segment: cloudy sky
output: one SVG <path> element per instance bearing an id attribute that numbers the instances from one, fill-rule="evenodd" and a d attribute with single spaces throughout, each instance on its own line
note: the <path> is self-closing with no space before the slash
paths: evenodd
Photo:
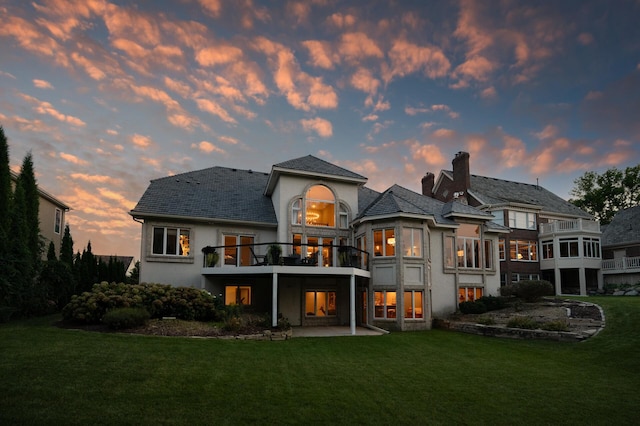
<path id="1" fill-rule="evenodd" d="M 94 253 L 139 256 L 140 225 L 128 215 L 151 179 L 217 165 L 268 172 L 273 164 L 310 153 L 369 177 L 369 186 L 381 191 L 395 182 L 418 192 L 423 173 L 449 169 L 455 152 L 470 151 L 472 173 L 541 185 L 567 199 L 575 178 L 587 172 L 638 165 L 640 158 L 640 0 L 556 1 L 314 1 L 198 0 L 115 2 L 104 0 L 0 0 L 0 123 L 8 136 L 12 168 L 17 171 L 26 152 L 32 151 L 39 185 L 74 208 L 67 216 L 78 251 L 91 239 Z"/>

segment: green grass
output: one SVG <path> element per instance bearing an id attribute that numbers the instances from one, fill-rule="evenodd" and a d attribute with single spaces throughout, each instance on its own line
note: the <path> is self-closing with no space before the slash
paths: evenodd
<path id="1" fill-rule="evenodd" d="M 612 425 L 635 424 L 640 384 L 640 298 L 609 298 L 588 298 L 604 307 L 608 326 L 599 335 L 581 343 L 502 340 L 438 330 L 369 337 L 302 338 L 278 342 L 211 340 L 106 334 L 60 329 L 50 326 L 57 316 L 0 325 L 0 424 L 306 424 L 538 424 Z"/>

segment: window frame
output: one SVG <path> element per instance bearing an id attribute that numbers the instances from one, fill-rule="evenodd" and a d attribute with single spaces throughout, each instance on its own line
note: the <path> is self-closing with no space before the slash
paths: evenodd
<path id="1" fill-rule="evenodd" d="M 474 301 L 484 296 L 484 287 L 469 285 L 463 285 L 458 288 L 458 303 L 470 301 Z M 474 293 L 472 298 L 469 297 L 469 293 L 470 289 Z"/>
<path id="2" fill-rule="evenodd" d="M 225 294 L 225 301 L 224 299 L 225 306 L 235 305 L 242 306 L 251 306 L 252 302 L 253 295 L 252 286 L 248 285 L 240 284 L 228 284 L 224 286 Z M 228 290 L 235 288 L 236 293 L 234 303 L 230 303 L 228 296 Z M 248 295 L 249 303 L 238 303 L 239 299 L 241 302 L 242 291 L 248 291 Z"/>
<path id="3" fill-rule="evenodd" d="M 538 262 L 538 252 L 537 241 L 531 240 L 519 240 L 510 240 L 510 253 L 509 258 L 511 261 L 522 262 Z"/>
<path id="4" fill-rule="evenodd" d="M 54 233 L 59 235 L 61 233 L 62 227 L 62 211 L 61 209 L 56 207 L 55 209 L 54 218 Z"/>
<path id="5" fill-rule="evenodd" d="M 404 319 L 413 320 L 423 320 L 425 316 L 424 311 L 424 291 L 420 290 L 404 290 L 404 306 L 403 313 Z M 417 309 L 416 300 L 416 294 L 420 295 L 419 317 L 416 313 Z M 410 315 L 408 315 L 407 296 L 409 296 L 409 307 L 411 308 Z"/>
<path id="6" fill-rule="evenodd" d="M 537 217 L 536 213 L 532 212 L 527 212 L 515 210 L 508 210 L 509 220 L 509 227 L 514 229 L 537 230 Z M 524 225 L 521 223 L 524 222 Z"/>
<path id="7" fill-rule="evenodd" d="M 397 320 L 397 291 L 393 290 L 375 290 L 374 293 L 374 319 L 379 320 Z M 378 304 L 378 295 L 382 295 L 382 304 Z M 392 301 L 391 296 L 396 300 L 394 304 L 389 302 Z M 383 315 L 379 317 L 378 312 L 381 311 Z"/>
<path id="8" fill-rule="evenodd" d="M 559 238 L 559 258 L 580 258 L 579 245 L 579 239 L 576 237 L 572 237 L 568 238 Z"/>
<path id="9" fill-rule="evenodd" d="M 583 237 L 583 257 L 588 258 L 597 259 L 601 258 L 601 243 L 599 238 Z"/>
<path id="10" fill-rule="evenodd" d="M 403 227 L 402 230 L 402 253 L 404 257 L 423 258 L 423 228 Z M 416 235 L 418 238 L 418 242 L 416 245 Z M 409 252 L 407 254 L 407 247 Z"/>
<path id="11" fill-rule="evenodd" d="M 337 300 L 337 292 L 334 290 L 305 290 L 305 318 L 329 318 L 337 316 L 337 309 L 338 305 Z M 318 294 L 324 294 L 324 301 L 326 305 L 326 311 L 322 315 L 318 315 L 319 309 L 321 312 L 322 307 L 318 308 Z M 308 307 L 308 300 L 307 298 L 309 294 L 313 294 L 313 314 L 310 314 Z"/>
<path id="12" fill-rule="evenodd" d="M 152 225 L 150 254 L 153 256 L 163 256 L 177 258 L 188 258 L 192 257 L 191 252 L 191 245 L 192 235 L 191 228 L 187 227 L 169 226 L 162 226 Z M 158 234 L 157 235 L 156 230 L 162 230 L 162 252 L 156 251 L 156 246 Z M 181 238 L 185 233 L 186 231 L 187 241 L 186 245 L 188 249 L 187 253 L 184 255 L 184 246 L 181 242 Z M 169 231 L 175 231 L 175 241 L 169 241 Z M 167 253 L 168 248 L 175 246 L 175 253 Z M 170 247 L 169 244 L 173 244 Z"/>
<path id="13" fill-rule="evenodd" d="M 396 246 L 397 242 L 396 238 L 395 227 L 388 228 L 381 228 L 373 230 L 373 237 L 374 257 L 388 257 L 388 258 L 396 256 Z M 380 233 L 379 246 L 376 246 L 376 234 Z M 393 238 L 393 243 L 389 242 Z M 393 252 L 390 254 L 387 252 L 389 251 Z"/>
<path id="14" fill-rule="evenodd" d="M 552 259 L 554 258 L 554 241 L 552 240 L 545 240 L 541 241 L 541 249 L 542 255 L 541 257 L 543 260 Z"/>

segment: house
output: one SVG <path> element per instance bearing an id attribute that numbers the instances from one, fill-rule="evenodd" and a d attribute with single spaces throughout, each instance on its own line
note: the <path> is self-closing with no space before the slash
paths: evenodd
<path id="1" fill-rule="evenodd" d="M 142 224 L 140 276 L 142 282 L 157 282 L 201 288 L 221 297 L 225 304 L 241 304 L 252 311 L 270 313 L 274 326 L 281 315 L 295 326 L 348 325 L 354 334 L 357 325 L 369 325 L 391 330 L 421 330 L 431 328 L 432 318 L 454 312 L 460 302 L 498 293 L 500 284 L 498 264 L 498 239 L 509 229 L 494 222 L 492 214 L 454 200 L 446 203 L 395 185 L 380 193 L 368 188 L 366 177 L 313 156 L 305 156 L 273 165 L 268 173 L 224 167 L 213 167 L 152 180 L 130 215 Z"/>
<path id="2" fill-rule="evenodd" d="M 603 287 L 600 276 L 601 262 L 600 224 L 589 214 L 537 184 L 530 184 L 474 175 L 470 173 L 468 152 L 459 152 L 452 161 L 453 171 L 441 171 L 437 179 L 432 173 L 427 173 L 422 180 L 422 193 L 443 201 L 455 199 L 495 216 L 494 222 L 508 227 L 512 231 L 499 240 L 500 277 L 502 285 L 529 279 L 544 279 L 554 283 L 557 294 L 577 294 L 584 295 Z"/>
<path id="3" fill-rule="evenodd" d="M 51 241 L 54 243 L 56 253 L 59 255 L 64 231 L 65 216 L 70 207 L 40 187 L 38 185 L 39 203 L 39 218 L 40 234 L 43 239 L 45 249 L 42 257 L 46 257 L 47 251 L 46 249 Z M 11 179 L 13 186 L 17 181 L 18 175 L 11 170 Z"/>
<path id="4" fill-rule="evenodd" d="M 604 284 L 635 284 L 640 282 L 640 206 L 635 206 L 617 212 L 610 224 L 603 227 L 602 240 L 602 249 L 603 253 L 602 270 Z"/>

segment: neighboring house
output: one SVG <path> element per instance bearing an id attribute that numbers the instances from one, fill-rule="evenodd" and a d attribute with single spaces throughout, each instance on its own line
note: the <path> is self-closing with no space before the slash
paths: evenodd
<path id="1" fill-rule="evenodd" d="M 602 272 L 605 284 L 635 284 L 640 282 L 640 205 L 617 212 L 610 224 L 603 226 L 602 241 L 603 260 L 602 265 Z"/>
<path id="2" fill-rule="evenodd" d="M 554 283 L 557 294 L 579 294 L 584 295 L 603 287 L 600 277 L 601 259 L 600 227 L 593 217 L 567 201 L 536 184 L 529 184 L 469 174 L 469 153 L 461 152 L 454 157 L 452 171 L 441 171 L 437 181 L 431 172 L 422 179 L 422 193 L 443 201 L 455 199 L 494 215 L 496 223 L 509 227 L 512 231 L 499 241 L 500 272 L 502 285 L 529 279 L 544 279 Z"/>
<path id="3" fill-rule="evenodd" d="M 241 304 L 252 311 L 269 313 L 275 326 L 280 315 L 296 326 L 331 325 L 349 325 L 353 334 L 357 325 L 372 325 L 387 329 L 404 330 L 430 329 L 432 317 L 453 313 L 460 302 L 498 293 L 500 284 L 498 265 L 498 238 L 509 229 L 492 222 L 491 214 L 455 201 L 445 203 L 395 185 L 381 193 L 365 187 L 366 177 L 312 156 L 306 156 L 273 165 L 269 173 L 221 167 L 214 167 L 153 180 L 130 215 L 142 224 L 140 278 L 142 282 L 159 282 L 205 289 L 222 298 L 225 304 Z M 273 244 L 281 248 L 281 258 L 274 260 Z"/>
<path id="4" fill-rule="evenodd" d="M 46 258 L 49 241 L 54 243 L 56 255 L 59 255 L 62 239 L 64 232 L 65 216 L 70 207 L 44 190 L 38 184 L 39 202 L 39 220 L 40 234 L 43 238 L 44 244 L 43 258 Z M 11 176 L 12 184 L 15 185 L 18 175 L 12 171 Z"/>

